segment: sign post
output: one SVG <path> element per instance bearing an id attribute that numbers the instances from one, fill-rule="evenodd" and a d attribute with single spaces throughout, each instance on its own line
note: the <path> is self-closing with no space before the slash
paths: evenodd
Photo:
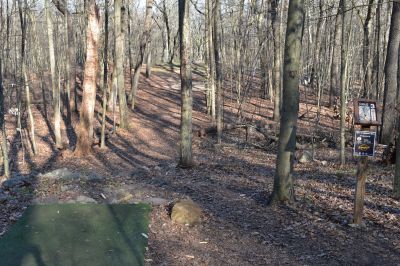
<path id="1" fill-rule="evenodd" d="M 363 211 L 365 195 L 365 189 L 368 167 L 368 157 L 373 157 L 375 153 L 376 132 L 371 132 L 371 126 L 379 126 L 381 121 L 379 115 L 380 115 L 376 101 L 359 99 L 359 100 L 354 102 L 354 123 L 361 126 L 361 131 L 355 131 L 354 148 L 354 156 L 360 157 L 357 164 L 357 174 L 356 172 L 357 182 L 355 194 L 354 213 L 354 224 L 360 225 L 362 222 Z"/>

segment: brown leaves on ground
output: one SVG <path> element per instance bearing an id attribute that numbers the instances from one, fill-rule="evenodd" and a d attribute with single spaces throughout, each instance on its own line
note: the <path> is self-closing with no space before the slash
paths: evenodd
<path id="1" fill-rule="evenodd" d="M 264 137 L 254 132 L 247 143 L 245 129 L 226 130 L 222 145 L 214 145 L 215 141 L 213 135 L 202 138 L 195 137 L 193 150 L 196 165 L 190 169 L 177 169 L 180 112 L 179 77 L 167 67 L 154 68 L 152 77 L 146 80 L 142 78 L 135 112 L 129 115 L 130 126 L 128 130 L 119 130 L 108 140 L 106 149 L 94 148 L 93 154 L 79 159 L 75 158 L 71 151 L 61 153 L 54 147 L 48 125 L 41 110 L 35 109 L 35 117 L 40 155 L 35 157 L 31 156 L 27 143 L 24 157 L 12 129 L 8 128 L 14 165 L 14 173 L 36 176 L 38 172 L 64 167 L 84 173 L 95 173 L 105 179 L 81 179 L 65 180 L 32 178 L 32 182 L 15 189 L 0 189 L 0 234 L 4 233 L 19 217 L 28 204 L 39 199 L 43 202 L 66 201 L 82 196 L 88 197 L 100 203 L 112 202 L 114 195 L 131 194 L 130 202 L 155 198 L 161 203 L 189 197 L 204 210 L 204 222 L 192 228 L 172 223 L 165 205 L 154 205 L 149 230 L 149 244 L 146 260 L 147 265 L 264 265 L 277 264 L 312 265 L 371 264 L 394 265 L 400 263 L 400 201 L 391 198 L 393 168 L 380 165 L 377 159 L 371 161 L 367 183 L 364 216 L 365 226 L 351 227 L 355 184 L 355 160 L 349 159 L 348 165 L 344 169 L 339 168 L 337 151 L 334 146 L 339 124 L 333 119 L 331 110 L 324 107 L 321 113 L 321 125 L 317 130 L 318 139 L 326 140 L 329 145 L 317 145 L 316 156 L 317 161 L 295 165 L 295 192 L 297 201 L 289 206 L 267 207 L 266 202 L 272 190 L 275 164 L 276 143 L 265 142 Z M 272 113 L 272 103 L 253 96 L 244 106 L 242 121 L 269 123 Z M 209 118 L 205 115 L 204 90 L 202 78 L 196 74 L 194 85 L 194 132 L 209 125 Z M 307 113 L 299 122 L 299 132 L 305 136 L 312 134 L 316 109 L 313 95 L 309 93 L 307 104 L 302 103 L 300 113 Z M 225 122 L 234 122 L 238 113 L 236 101 L 227 92 Z M 97 105 L 95 128 L 99 127 L 101 105 Z M 74 134 L 64 136 L 64 141 L 74 143 Z M 112 121 L 112 114 L 108 113 L 108 121 Z"/>

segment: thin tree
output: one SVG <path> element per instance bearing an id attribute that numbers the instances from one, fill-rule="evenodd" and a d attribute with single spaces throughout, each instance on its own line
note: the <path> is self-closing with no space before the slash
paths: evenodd
<path id="1" fill-rule="evenodd" d="M 345 162 L 345 133 L 346 99 L 346 53 L 347 55 L 345 43 L 346 39 L 345 21 L 346 15 L 345 17 L 346 12 L 345 7 L 346 9 L 346 4 L 345 0 L 341 0 L 340 3 L 342 23 L 342 27 L 341 50 L 341 69 L 340 82 L 341 86 L 340 93 L 340 156 L 341 166 L 344 166 Z"/>
<path id="2" fill-rule="evenodd" d="M 180 160 L 179 165 L 186 168 L 192 166 L 192 81 L 191 58 L 191 45 L 189 5 L 189 0 L 179 0 L 179 24 L 180 46 L 180 54 L 181 62 L 180 67 L 181 89 L 181 124 L 180 135 L 181 139 L 180 148 Z"/>
<path id="3" fill-rule="evenodd" d="M 78 133 L 78 138 L 76 150 L 77 155 L 85 155 L 91 152 L 93 140 L 93 132 L 94 110 L 96 98 L 96 79 L 99 66 L 98 57 L 98 42 L 100 33 L 99 16 L 97 5 L 95 0 L 87 0 L 87 5 L 86 10 L 88 19 L 87 26 L 87 43 L 83 85 L 83 94 L 80 115 L 80 121 Z"/>
<path id="4" fill-rule="evenodd" d="M 293 162 L 296 143 L 297 122 L 299 107 L 299 76 L 301 64 L 301 56 L 304 16 L 304 0 L 291 0 L 289 4 L 285 48 L 283 72 L 283 98 L 282 111 L 280 121 L 280 128 L 279 143 L 273 192 L 271 197 L 270 204 L 289 202 L 294 200 L 293 176 Z"/>
<path id="5" fill-rule="evenodd" d="M 217 142 L 219 145 L 222 141 L 223 119 L 223 102 L 222 79 L 222 73 L 221 50 L 221 34 L 220 30 L 221 22 L 221 4 L 220 0 L 215 0 L 214 3 L 213 15 L 214 17 L 213 31 L 214 55 L 215 64 L 216 88 L 216 113 L 217 135 Z"/>
<path id="6" fill-rule="evenodd" d="M 131 103 L 131 109 L 133 110 L 135 106 L 135 104 L 137 89 L 140 75 L 140 71 L 143 63 L 146 51 L 147 48 L 150 41 L 151 21 L 152 16 L 153 0 L 146 0 L 146 12 L 144 26 L 144 30 L 140 40 L 139 53 L 139 58 L 134 68 L 134 72 L 132 77 L 131 86 L 131 91 L 129 99 L 130 99 Z"/>
<path id="7" fill-rule="evenodd" d="M 6 130 L 5 126 L 4 99 L 3 75 L 2 66 L 2 62 L 1 53 L 0 55 L 0 131 L 1 147 L 3 158 L 3 164 L 4 174 L 7 178 L 8 177 L 10 176 L 9 165 L 8 153 L 7 140 Z"/>
<path id="8" fill-rule="evenodd" d="M 100 144 L 100 148 L 104 148 L 105 146 L 105 130 L 106 122 L 107 106 L 107 102 L 108 80 L 108 44 L 109 32 L 108 28 L 109 14 L 108 10 L 109 0 L 105 0 L 105 4 L 104 11 L 105 15 L 104 16 L 104 60 L 103 65 L 104 63 L 103 72 L 103 86 L 102 111 L 103 111 L 102 116 L 101 131 Z"/>

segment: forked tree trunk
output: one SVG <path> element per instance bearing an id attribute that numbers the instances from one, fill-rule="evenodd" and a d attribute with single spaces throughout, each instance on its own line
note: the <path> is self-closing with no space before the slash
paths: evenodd
<path id="1" fill-rule="evenodd" d="M 88 0 L 86 13 L 88 13 L 87 34 L 87 47 L 85 65 L 84 71 L 83 90 L 82 104 L 80 114 L 80 121 L 78 135 L 78 140 L 76 150 L 77 155 L 86 155 L 91 152 L 93 140 L 93 132 L 94 110 L 96 98 L 96 79 L 99 66 L 98 57 L 98 45 L 100 30 L 98 9 L 97 8 L 95 0 Z"/>
<path id="2" fill-rule="evenodd" d="M 181 124 L 180 135 L 181 139 L 180 148 L 180 160 L 179 165 L 186 168 L 192 166 L 192 81 L 191 58 L 190 20 L 189 11 L 189 0 L 179 0 L 179 23 L 180 45 L 180 53 L 181 63 L 180 67 L 181 87 Z"/>
<path id="3" fill-rule="evenodd" d="M 133 110 L 135 106 L 135 104 L 137 89 L 139 81 L 141 67 L 143 63 L 146 50 L 150 40 L 151 22 L 152 14 L 153 0 L 146 0 L 146 13 L 144 25 L 145 28 L 140 40 L 139 54 L 139 58 L 136 64 L 134 69 L 133 80 L 131 83 L 131 91 L 129 99 L 131 102 L 131 109 Z"/>
<path id="4" fill-rule="evenodd" d="M 294 200 L 293 175 L 293 160 L 296 143 L 297 122 L 299 107 L 299 76 L 301 64 L 301 58 L 302 40 L 304 17 L 304 0 L 291 0 L 289 3 L 288 17 L 286 35 L 283 75 L 283 99 L 279 140 L 278 154 L 276 166 L 276 172 L 274 182 L 274 189 L 271 197 L 270 204 L 281 203 Z"/>

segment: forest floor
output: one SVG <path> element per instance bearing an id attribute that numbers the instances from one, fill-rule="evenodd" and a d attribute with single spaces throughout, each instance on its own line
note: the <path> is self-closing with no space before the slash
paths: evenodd
<path id="1" fill-rule="evenodd" d="M 288 206 L 268 207 L 267 200 L 272 191 L 276 154 L 276 143 L 265 140 L 264 136 L 256 132 L 246 141 L 244 128 L 225 131 L 222 145 L 215 145 L 215 136 L 198 137 L 196 131 L 210 125 L 210 119 L 205 113 L 204 81 L 201 75 L 201 68 L 195 69 L 194 82 L 194 141 L 193 150 L 195 165 L 192 169 L 177 169 L 178 155 L 180 112 L 180 82 L 177 68 L 159 66 L 154 68 L 150 79 L 141 78 L 136 109 L 129 114 L 129 130 L 120 129 L 107 140 L 107 146 L 104 150 L 94 146 L 93 155 L 77 159 L 72 152 L 76 137 L 75 132 L 71 129 L 63 136 L 70 149 L 58 151 L 54 145 L 51 120 L 46 119 L 43 105 L 35 104 L 34 113 L 39 154 L 34 156 L 30 151 L 29 141 L 24 141 L 23 150 L 15 126 L 15 117 L 7 115 L 7 130 L 9 138 L 12 162 L 13 178 L 30 178 L 22 185 L 12 189 L 4 185 L 0 190 L 0 232 L 2 236 L 19 217 L 29 204 L 36 203 L 67 202 L 83 195 L 100 203 L 108 203 L 115 200 L 116 194 L 131 195 L 130 201 L 145 201 L 164 202 L 189 197 L 203 208 L 205 215 L 202 223 L 191 228 L 172 223 L 165 204 L 154 204 L 149 231 L 149 243 L 146 259 L 147 265 L 267 265 L 271 264 L 314 265 L 400 265 L 400 201 L 391 198 L 393 167 L 383 165 L 379 159 L 380 149 L 376 158 L 370 160 L 370 169 L 367 184 L 363 226 L 356 227 L 352 225 L 356 161 L 351 155 L 351 147 L 348 147 L 348 164 L 340 169 L 337 148 L 338 124 L 331 109 L 322 107 L 320 124 L 317 128 L 316 138 L 320 140 L 315 151 L 315 161 L 295 164 L 295 188 L 296 202 Z M 244 107 L 242 121 L 271 124 L 273 105 L 270 100 L 262 100 L 255 94 L 247 94 L 248 100 Z M 314 130 L 314 120 L 317 108 L 311 92 L 306 100 L 303 88 L 299 125 L 299 133 L 309 137 Z M 97 178 L 68 180 L 41 178 L 39 174 L 64 167 Z M 225 109 L 225 121 L 232 123 L 236 121 L 238 106 L 229 87 L 226 92 Z M 96 127 L 99 127 L 101 111 L 96 113 Z M 40 99 L 40 90 L 33 98 Z M 73 122 L 78 122 L 74 115 Z"/>

